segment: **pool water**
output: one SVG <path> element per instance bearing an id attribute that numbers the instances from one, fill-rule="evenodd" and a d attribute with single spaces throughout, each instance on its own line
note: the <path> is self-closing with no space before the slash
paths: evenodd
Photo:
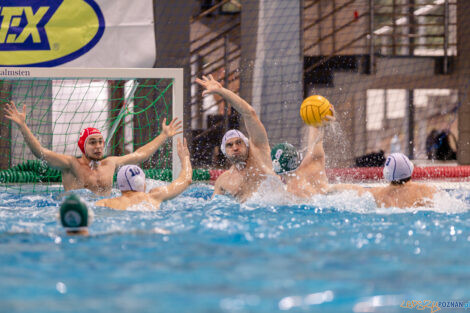
<path id="1" fill-rule="evenodd" d="M 179 197 L 164 203 L 160 211 L 118 211 L 94 206 L 95 217 L 88 237 L 68 237 L 57 223 L 56 217 L 62 196 L 58 193 L 41 195 L 0 193 L 0 312 L 326 312 L 406 312 L 417 311 L 400 307 L 404 301 L 420 300 L 469 302 L 470 298 L 470 268 L 468 258 L 470 247 L 470 193 L 468 189 L 447 190 L 438 200 L 436 207 L 408 210 L 376 207 L 372 199 L 349 193 L 315 197 L 304 203 L 289 204 L 257 199 L 241 205 L 227 196 L 209 200 L 214 188 L 203 184 L 194 184 Z M 96 200 L 90 193 L 81 190 L 80 195 L 90 203 Z M 454 312 L 466 310 L 442 308 L 441 312 Z"/>

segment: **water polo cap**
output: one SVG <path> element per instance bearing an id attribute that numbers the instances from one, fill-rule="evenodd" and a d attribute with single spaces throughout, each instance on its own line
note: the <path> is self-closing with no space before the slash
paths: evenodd
<path id="1" fill-rule="evenodd" d="M 412 175 L 414 167 L 411 161 L 404 154 L 400 153 L 394 153 L 389 155 L 385 163 L 383 171 L 384 178 L 389 182 L 395 181 L 399 181 L 405 179 L 410 178 Z"/>
<path id="2" fill-rule="evenodd" d="M 87 206 L 77 195 L 73 194 L 65 199 L 61 205 L 60 210 L 60 221 L 63 227 L 69 230 L 78 230 L 82 228 L 88 227 L 91 223 L 92 219 L 92 214 L 89 213 Z"/>
<path id="3" fill-rule="evenodd" d="M 87 140 L 90 135 L 98 134 L 102 135 L 100 131 L 99 130 L 95 128 L 89 127 L 90 128 L 85 128 L 80 134 L 79 140 L 78 141 L 78 145 L 83 154 L 85 154 L 85 147 Z"/>
<path id="4" fill-rule="evenodd" d="M 274 146 L 271 151 L 271 157 L 274 171 L 278 174 L 290 172 L 294 170 L 299 166 L 300 162 L 300 158 L 297 149 L 292 145 L 288 143 L 281 143 Z"/>
<path id="5" fill-rule="evenodd" d="M 117 176 L 117 181 L 120 191 L 136 191 L 145 192 L 145 174 L 143 170 L 139 166 L 135 165 L 125 165 L 119 169 Z"/>
<path id="6" fill-rule="evenodd" d="M 233 129 L 228 131 L 227 131 L 223 137 L 221 145 L 221 150 L 224 155 L 226 155 L 226 143 L 229 139 L 236 138 L 241 138 L 245 143 L 248 149 L 249 145 L 249 141 L 247 137 L 241 132 L 238 130 Z"/>

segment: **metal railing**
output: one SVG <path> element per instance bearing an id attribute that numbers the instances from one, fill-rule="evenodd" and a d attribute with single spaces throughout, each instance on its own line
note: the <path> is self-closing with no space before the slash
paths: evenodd
<path id="1" fill-rule="evenodd" d="M 226 18 L 214 18 L 207 31 L 192 40 L 190 53 L 191 59 L 190 63 L 191 71 L 191 82 L 196 91 L 191 97 L 190 104 L 193 109 L 191 119 L 196 122 L 197 128 L 201 130 L 203 123 L 203 119 L 206 113 L 222 106 L 224 118 L 222 122 L 216 124 L 198 135 L 194 139 L 201 137 L 210 132 L 213 128 L 222 126 L 227 129 L 228 125 L 229 108 L 221 98 L 211 106 L 204 108 L 203 106 L 202 91 L 199 85 L 195 84 L 194 80 L 198 77 L 215 73 L 221 74 L 216 78 L 223 82 L 224 86 L 228 86 L 234 82 L 239 81 L 239 68 L 241 53 L 240 47 L 237 43 L 240 31 L 240 16 Z M 191 19 L 192 24 L 199 22 L 206 16 L 230 1 L 224 0 L 209 8 Z M 238 92 L 238 88 L 235 88 L 234 92 Z"/>
<path id="2" fill-rule="evenodd" d="M 331 10 L 320 16 L 312 22 L 304 26 L 304 36 L 308 36 L 309 31 L 324 22 L 329 18 L 331 18 L 332 24 L 332 29 L 328 34 L 321 36 L 312 43 L 304 46 L 304 54 L 308 54 L 314 48 L 318 47 L 327 40 L 331 40 L 331 44 L 332 48 L 330 52 L 318 61 L 304 69 L 304 72 L 309 72 L 324 64 L 329 60 L 357 43 L 364 38 L 368 37 L 371 32 L 369 27 L 369 31 L 365 31 L 354 37 L 349 39 L 346 43 L 340 42 L 336 39 L 336 36 L 339 32 L 351 27 L 355 24 L 359 23 L 366 17 L 371 17 L 370 12 L 372 11 L 362 12 L 361 14 L 355 13 L 352 18 L 342 25 L 338 27 L 336 25 L 337 16 L 347 10 L 352 8 L 353 5 L 358 1 L 352 0 L 345 2 L 338 6 L 336 6 L 336 0 L 332 0 L 331 5 Z M 321 5 L 321 1 L 314 1 L 312 4 L 306 7 L 311 8 L 314 4 Z"/>
<path id="3" fill-rule="evenodd" d="M 376 11 L 374 15 L 379 21 L 375 27 L 374 34 L 376 38 L 372 43 L 382 55 L 419 55 L 425 53 L 444 56 L 445 60 L 445 68 L 447 65 L 447 60 L 449 52 L 456 53 L 456 22 L 452 21 L 452 12 L 456 13 L 456 2 L 452 2 L 448 0 L 435 0 L 430 2 L 422 3 L 411 0 L 407 3 L 397 3 L 396 0 L 392 0 L 391 4 L 387 5 L 376 5 L 374 9 Z M 447 73 L 447 68 L 443 69 Z M 455 37 L 454 41 L 451 37 Z"/>
<path id="4" fill-rule="evenodd" d="M 352 0 L 345 2 L 339 6 L 334 5 L 336 0 L 332 0 L 330 11 L 322 13 L 319 17 L 304 27 L 306 37 L 312 29 L 320 27 L 327 19 L 331 18 L 332 30 L 327 34 L 319 37 L 312 43 L 306 44 L 303 51 L 307 56 L 314 48 L 319 47 L 328 39 L 332 48 L 323 58 L 305 69 L 306 73 L 322 65 L 333 57 L 342 53 L 352 47 L 366 55 L 370 55 L 370 72 L 373 73 L 374 59 L 376 54 L 391 56 L 428 54 L 444 56 L 444 73 L 448 71 L 447 67 L 449 54 L 456 53 L 456 42 L 451 40 L 455 33 L 456 22 L 452 21 L 451 13 L 456 11 L 456 3 L 449 0 L 436 0 L 425 3 L 417 3 L 413 0 L 409 0 L 405 3 L 399 3 L 395 0 L 390 0 L 390 4 L 378 4 L 373 0 L 369 0 L 367 10 L 359 14 L 354 11 L 354 17 L 341 26 L 336 27 L 336 18 L 341 14 L 348 16 L 350 14 L 344 14 L 347 10 L 352 11 L 353 5 L 357 4 L 357 0 Z M 360 33 L 350 37 L 346 42 L 341 42 L 335 38 L 336 34 L 359 23 L 364 19 L 368 19 Z M 304 7 L 311 9 L 315 4 L 319 6 L 318 11 L 320 11 L 320 1 L 313 1 Z M 366 37 L 366 44 L 361 44 Z"/>

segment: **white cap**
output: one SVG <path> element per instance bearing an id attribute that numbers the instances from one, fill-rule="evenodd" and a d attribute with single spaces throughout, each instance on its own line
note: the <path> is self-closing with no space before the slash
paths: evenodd
<path id="1" fill-rule="evenodd" d="M 238 130 L 233 129 L 228 131 L 227 131 L 223 137 L 221 145 L 221 150 L 224 155 L 226 155 L 226 143 L 229 139 L 236 138 L 241 138 L 245 143 L 248 148 L 249 146 L 249 141 L 247 137 L 241 132 Z"/>
<path id="2" fill-rule="evenodd" d="M 120 191 L 136 191 L 145 192 L 145 174 L 143 170 L 139 166 L 135 165 L 125 165 L 119 169 L 117 176 L 117 181 Z"/>
<path id="3" fill-rule="evenodd" d="M 389 155 L 385 163 L 385 166 L 383 170 L 383 174 L 385 179 L 390 182 L 397 181 L 411 177 L 413 172 L 414 166 L 412 162 L 405 155 L 401 153 L 394 153 Z"/>

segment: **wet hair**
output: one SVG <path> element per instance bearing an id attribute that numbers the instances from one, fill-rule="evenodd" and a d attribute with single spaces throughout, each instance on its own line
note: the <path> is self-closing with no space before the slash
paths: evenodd
<path id="1" fill-rule="evenodd" d="M 409 178 L 400 179 L 400 180 L 391 181 L 391 184 L 394 185 L 402 185 L 406 183 L 411 180 L 411 177 L 407 177 Z"/>

